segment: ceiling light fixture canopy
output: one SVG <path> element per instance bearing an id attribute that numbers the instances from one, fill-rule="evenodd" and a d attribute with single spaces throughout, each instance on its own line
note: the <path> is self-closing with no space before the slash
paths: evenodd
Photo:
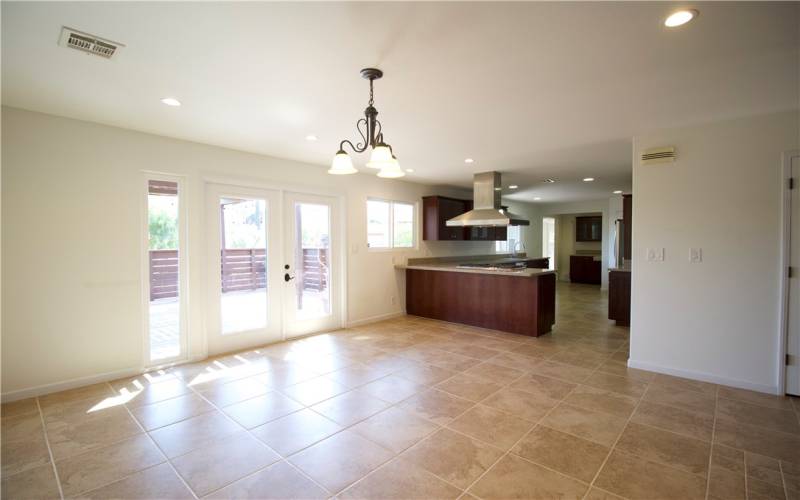
<path id="1" fill-rule="evenodd" d="M 348 139 L 342 140 L 328 173 L 333 174 L 351 174 L 359 171 L 353 167 L 351 159 L 345 149 L 346 144 L 356 153 L 361 153 L 372 147 L 372 152 L 366 166 L 370 168 L 379 169 L 378 176 L 384 178 L 396 178 L 405 176 L 390 145 L 384 142 L 381 122 L 377 119 L 378 111 L 374 106 L 373 87 L 374 80 L 379 79 L 383 76 L 383 72 L 375 68 L 366 68 L 361 70 L 361 76 L 369 81 L 370 92 L 368 105 L 364 111 L 364 118 L 357 120 L 356 127 L 363 141 L 354 144 Z"/>

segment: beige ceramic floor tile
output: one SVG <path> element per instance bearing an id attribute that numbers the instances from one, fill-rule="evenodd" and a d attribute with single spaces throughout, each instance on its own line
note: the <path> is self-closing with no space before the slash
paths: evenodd
<path id="1" fill-rule="evenodd" d="M 305 405 L 309 406 L 338 395 L 347 392 L 349 388 L 331 379 L 324 377 L 319 377 L 304 382 L 281 389 L 281 392 L 293 399 Z"/>
<path id="2" fill-rule="evenodd" d="M 521 390 L 536 395 L 540 395 L 557 401 L 562 399 L 568 395 L 576 386 L 575 384 L 543 375 L 532 373 L 524 376 L 510 385 L 510 388 Z"/>
<path id="3" fill-rule="evenodd" d="M 464 374 L 460 374 L 437 385 L 436 388 L 462 398 L 477 402 L 496 392 L 502 388 L 502 385 L 485 379 Z"/>
<path id="4" fill-rule="evenodd" d="M 188 394 L 191 391 L 184 381 L 172 375 L 172 378 L 159 379 L 154 384 L 144 377 L 139 377 L 111 383 L 112 387 L 118 396 L 126 397 L 126 405 L 131 408 L 155 403 Z"/>
<path id="5" fill-rule="evenodd" d="M 626 424 L 626 419 L 607 414 L 584 409 L 562 403 L 541 421 L 542 424 L 554 429 L 593 441 L 606 446 L 612 446 Z"/>
<path id="6" fill-rule="evenodd" d="M 557 379 L 575 383 L 582 383 L 592 375 L 592 370 L 571 365 L 549 361 L 545 361 L 535 366 L 531 371 L 538 374 Z"/>
<path id="7" fill-rule="evenodd" d="M 524 371 L 494 363 L 490 361 L 475 366 L 465 371 L 465 374 L 478 377 L 483 378 L 502 385 L 506 385 L 517 379 L 525 373 Z"/>
<path id="8" fill-rule="evenodd" d="M 739 424 L 725 418 L 718 418 L 715 426 L 714 443 L 740 449 L 794 463 L 800 462 L 800 436 L 768 430 L 764 428 Z"/>
<path id="9" fill-rule="evenodd" d="M 361 387 L 361 391 L 390 403 L 397 403 L 427 389 L 427 387 L 404 378 L 393 375 L 389 375 L 369 383 Z"/>
<path id="10" fill-rule="evenodd" d="M 305 366 L 288 364 L 272 368 L 272 369 L 252 377 L 255 380 L 266 385 L 267 387 L 275 389 L 281 389 L 308 381 L 319 377 L 319 372 L 311 368 Z"/>
<path id="11" fill-rule="evenodd" d="M 216 410 L 183 421 L 160 428 L 150 433 L 154 441 L 169 458 L 173 458 L 198 448 L 205 446 L 209 443 L 233 434 L 243 429 L 238 425 L 232 422 Z"/>
<path id="12" fill-rule="evenodd" d="M 616 449 L 655 462 L 661 463 L 687 472 L 704 475 L 707 473 L 710 450 L 710 443 L 690 438 L 671 432 L 631 422 L 626 428 L 616 445 Z"/>
<path id="13" fill-rule="evenodd" d="M 296 466 L 332 493 L 337 493 L 364 476 L 391 458 L 393 454 L 387 450 L 351 431 L 345 430 L 326 439 L 292 456 L 289 460 Z"/>
<path id="14" fill-rule="evenodd" d="M 3 478 L 0 490 L 0 498 L 11 500 L 38 499 L 47 500 L 60 498 L 58 484 L 51 464 L 48 464 L 36 467 L 14 475 Z"/>
<path id="15" fill-rule="evenodd" d="M 315 500 L 322 500 L 329 497 L 327 492 L 297 471 L 294 467 L 285 462 L 281 461 L 259 472 L 239 480 L 228 486 L 211 494 L 207 498 L 219 499 L 264 500 L 287 500 L 292 499 Z"/>
<path id="16" fill-rule="evenodd" d="M 0 414 L 3 418 L 13 417 L 22 415 L 37 414 L 39 412 L 36 398 L 30 398 L 7 403 L 3 403 L 1 407 Z"/>
<path id="17" fill-rule="evenodd" d="M 304 409 L 273 421 L 252 430 L 254 435 L 284 456 L 288 456 L 326 438 L 342 429 L 340 425 L 308 409 Z"/>
<path id="18" fill-rule="evenodd" d="M 472 402 L 435 389 L 430 390 L 416 395 L 406 400 L 399 405 L 403 408 L 409 410 L 431 421 L 440 425 L 445 425 L 474 405 Z"/>
<path id="19" fill-rule="evenodd" d="M 746 495 L 745 479 L 743 474 L 734 472 L 718 466 L 712 465 L 709 474 L 708 494 L 709 498 L 714 498 L 724 500 L 746 500 Z"/>
<path id="20" fill-rule="evenodd" d="M 265 394 L 270 391 L 267 386 L 253 378 L 245 378 L 229 382 L 223 385 L 216 385 L 199 391 L 202 396 L 218 407 L 224 407 L 249 399 Z"/>
<path id="21" fill-rule="evenodd" d="M 275 391 L 270 391 L 272 392 L 225 407 L 223 411 L 241 425 L 246 428 L 250 429 L 302 409 L 302 405 L 287 397 Z"/>
<path id="22" fill-rule="evenodd" d="M 635 398 L 588 386 L 578 385 L 567 397 L 564 402 L 583 408 L 602 412 L 625 418 L 627 418 L 632 414 L 637 402 Z"/>
<path id="23" fill-rule="evenodd" d="M 732 399 L 762 406 L 781 409 L 792 410 L 792 405 L 791 397 L 779 396 L 730 387 L 720 386 L 718 394 L 720 398 Z"/>
<path id="24" fill-rule="evenodd" d="M 414 500 L 443 499 L 453 499 L 458 498 L 462 491 L 436 477 L 435 476 L 403 459 L 396 459 L 375 471 L 342 493 L 338 498 L 347 499 L 362 499 L 366 500 L 379 499 Z"/>
<path id="25" fill-rule="evenodd" d="M 529 372 L 544 360 L 511 352 L 502 352 L 502 353 L 488 360 L 493 364 L 504 366 L 525 372 Z"/>
<path id="26" fill-rule="evenodd" d="M 623 498 L 601 489 L 596 487 L 592 487 L 586 495 L 583 500 L 624 500 Z"/>
<path id="27" fill-rule="evenodd" d="M 328 373 L 326 377 L 336 382 L 349 388 L 355 388 L 366 384 L 381 378 L 387 375 L 384 370 L 374 369 L 362 364 L 353 365 Z"/>
<path id="28" fill-rule="evenodd" d="M 552 471 L 513 455 L 507 455 L 501 460 L 468 491 L 483 499 L 521 499 L 558 498 L 581 498 L 588 489 L 588 486 L 568 477 Z"/>
<path id="29" fill-rule="evenodd" d="M 57 460 L 56 465 L 65 497 L 78 495 L 123 478 L 134 473 L 165 461 L 164 456 L 153 443 L 148 436 L 142 434 L 129 439 L 79 455 L 62 460 Z"/>
<path id="30" fill-rule="evenodd" d="M 712 467 L 718 467 L 742 475 L 745 473 L 744 452 L 730 447 L 714 444 L 712 447 L 712 454 L 711 463 Z"/>
<path id="31" fill-rule="evenodd" d="M 704 499 L 706 491 L 706 480 L 698 475 L 688 473 L 614 450 L 595 481 L 595 485 L 603 489 L 632 500 L 652 500 L 656 491 L 660 498 L 672 500 Z"/>
<path id="32" fill-rule="evenodd" d="M 693 380 L 661 374 L 658 374 L 653 377 L 652 382 L 653 386 L 671 389 L 686 390 L 691 390 L 704 393 L 710 395 L 716 395 L 718 385 L 715 384 Z"/>
<path id="33" fill-rule="evenodd" d="M 2 464 L 2 473 L 3 477 L 46 464 L 50 462 L 49 454 L 41 421 L 41 417 L 37 414 L 27 414 L 14 417 L 3 418 L 0 422 L 2 429 L 0 436 L 1 440 L 0 445 L 0 460 Z"/>
<path id="34" fill-rule="evenodd" d="M 77 455 L 113 443 L 142 432 L 140 427 L 127 411 L 122 408 L 109 413 L 105 413 L 101 416 L 82 420 L 62 421 L 47 423 L 47 433 L 51 449 L 55 460 Z"/>
<path id="35" fill-rule="evenodd" d="M 690 437 L 706 441 L 711 441 L 714 419 L 712 415 L 684 410 L 680 408 L 642 401 L 632 418 L 632 422 L 649 425 L 681 434 Z"/>
<path id="36" fill-rule="evenodd" d="M 360 389 L 356 389 L 324 401 L 310 408 L 331 420 L 345 427 L 352 425 L 373 415 L 388 407 L 389 403 L 372 396 L 368 394 Z"/>
<path id="37" fill-rule="evenodd" d="M 415 365 L 399 371 L 394 374 L 413 382 L 427 386 L 433 386 L 453 376 L 457 375 L 457 372 L 441 368 L 437 366 L 424 363 L 415 363 Z"/>
<path id="38" fill-rule="evenodd" d="M 352 430 L 390 450 L 396 453 L 403 451 L 439 428 L 436 424 L 424 419 L 409 411 L 396 407 L 391 407 L 379 413 L 352 427 Z"/>
<path id="39" fill-rule="evenodd" d="M 554 430 L 542 426 L 538 426 L 528 434 L 512 449 L 512 453 L 588 483 L 592 480 L 610 451 L 608 447 Z"/>
<path id="40" fill-rule="evenodd" d="M 575 348 L 562 351 L 549 358 L 552 361 L 588 369 L 593 370 L 597 368 L 601 365 L 609 358 L 609 354 L 602 354 L 588 349 L 580 348 Z"/>
<path id="41" fill-rule="evenodd" d="M 586 385 L 614 392 L 639 399 L 644 393 L 647 387 L 647 383 L 641 381 L 636 379 L 607 374 L 605 373 L 595 372 L 583 382 Z"/>
<path id="42" fill-rule="evenodd" d="M 481 402 L 482 405 L 497 409 L 532 422 L 536 422 L 540 419 L 549 411 L 557 405 L 558 401 L 550 398 L 540 393 L 532 393 L 508 387 L 490 396 Z"/>
<path id="43" fill-rule="evenodd" d="M 508 450 L 528 431 L 533 427 L 533 423 L 486 406 L 477 405 L 447 425 L 448 427 L 474 438 L 493 445 L 503 450 Z"/>
<path id="44" fill-rule="evenodd" d="M 416 465 L 425 469 L 459 488 L 466 488 L 486 471 L 504 453 L 499 449 L 447 429 L 442 429 L 406 452 L 402 455 Z"/>
<path id="45" fill-rule="evenodd" d="M 93 400 L 97 403 L 108 397 L 113 397 L 114 393 L 110 386 L 106 383 L 100 383 L 55 393 L 39 397 L 39 402 L 43 411 L 58 405 L 78 400 L 85 400 L 89 399 Z"/>
<path id="46" fill-rule="evenodd" d="M 213 406 L 201 397 L 195 394 L 188 395 L 179 397 L 153 404 L 131 409 L 131 412 L 134 416 L 145 429 L 149 431 L 184 420 L 214 410 Z"/>
<path id="47" fill-rule="evenodd" d="M 242 432 L 211 442 L 204 446 L 172 460 L 174 467 L 198 496 L 202 496 L 231 483 L 249 474 L 280 460 L 280 456 L 270 449 L 257 439 L 242 430 Z"/>
<path id="48" fill-rule="evenodd" d="M 669 389 L 661 387 L 649 387 L 644 397 L 645 401 L 677 407 L 685 410 L 713 415 L 716 407 L 716 400 L 713 396 L 693 391 Z"/>
<path id="49" fill-rule="evenodd" d="M 194 497 L 190 491 L 177 475 L 169 464 L 164 463 L 136 473 L 123 479 L 81 495 L 82 498 L 99 500 L 116 499 L 139 500 L 168 499 L 173 500 L 193 499 Z"/>
<path id="50" fill-rule="evenodd" d="M 797 414 L 792 410 L 785 410 L 757 405 L 735 400 L 720 398 L 717 405 L 718 416 L 733 420 L 739 423 L 764 427 L 772 430 L 796 434 L 800 434 L 800 422 L 797 417 Z"/>

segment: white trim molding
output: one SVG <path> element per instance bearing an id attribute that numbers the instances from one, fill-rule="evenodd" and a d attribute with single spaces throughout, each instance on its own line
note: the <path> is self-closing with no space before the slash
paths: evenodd
<path id="1" fill-rule="evenodd" d="M 348 328 L 355 327 L 386 320 L 402 316 L 405 314 L 403 311 L 396 311 L 384 314 L 365 318 L 352 321 L 347 321 L 346 326 Z"/>

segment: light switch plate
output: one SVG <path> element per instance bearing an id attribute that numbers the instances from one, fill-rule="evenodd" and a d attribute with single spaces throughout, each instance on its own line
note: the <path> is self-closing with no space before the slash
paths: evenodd
<path id="1" fill-rule="evenodd" d="M 665 259 L 665 248 L 647 248 L 647 261 L 652 262 L 663 262 Z"/>
<path id="2" fill-rule="evenodd" d="M 701 263 L 702 261 L 702 248 L 690 248 L 690 262 L 693 263 Z"/>

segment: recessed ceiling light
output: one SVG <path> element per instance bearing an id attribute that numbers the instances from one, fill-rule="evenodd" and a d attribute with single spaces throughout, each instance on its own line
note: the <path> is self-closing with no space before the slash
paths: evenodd
<path id="1" fill-rule="evenodd" d="M 664 23 L 668 27 L 677 27 L 685 24 L 689 22 L 699 15 L 699 13 L 697 10 L 689 9 L 677 11 L 668 16 Z"/>
<path id="2" fill-rule="evenodd" d="M 582 181 L 587 182 L 591 182 L 595 180 L 593 177 L 587 177 L 582 179 L 584 180 Z"/>
<path id="3" fill-rule="evenodd" d="M 465 163 L 470 164 L 474 162 L 475 161 L 471 158 L 466 158 L 464 161 Z"/>
<path id="4" fill-rule="evenodd" d="M 318 140 L 318 138 L 316 135 L 310 134 L 306 136 L 305 139 L 310 142 L 314 142 Z"/>
<path id="5" fill-rule="evenodd" d="M 165 97 L 160 100 L 161 102 L 162 103 L 168 106 L 176 107 L 181 106 L 181 102 L 175 98 L 171 97 Z"/>
<path id="6" fill-rule="evenodd" d="M 503 189 L 500 187 L 495 187 L 494 190 L 496 191 L 500 191 Z"/>
<path id="7" fill-rule="evenodd" d="M 517 189 L 518 187 L 518 185 L 511 185 L 510 184 L 509 189 Z"/>
<path id="8" fill-rule="evenodd" d="M 534 201 L 538 201 L 541 200 L 541 197 L 534 197 Z"/>
<path id="9" fill-rule="evenodd" d="M 613 191 L 613 194 L 621 194 L 624 192 L 621 190 L 617 190 Z"/>
<path id="10" fill-rule="evenodd" d="M 553 183 L 557 182 L 555 180 L 551 178 L 548 178 L 543 180 L 544 183 Z"/>
<path id="11" fill-rule="evenodd" d="M 407 171 L 405 172 L 412 173 L 414 172 L 414 169 L 409 169 L 411 168 L 405 170 Z"/>

